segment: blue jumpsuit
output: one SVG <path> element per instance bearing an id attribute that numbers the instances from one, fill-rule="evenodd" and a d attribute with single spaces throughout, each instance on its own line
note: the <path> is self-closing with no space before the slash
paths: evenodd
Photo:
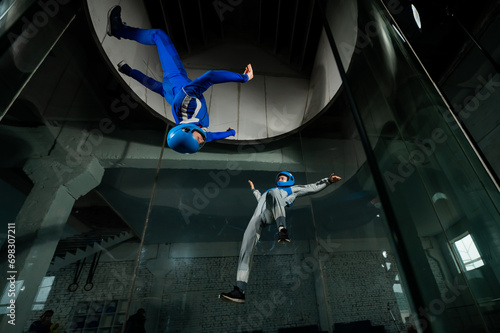
<path id="1" fill-rule="evenodd" d="M 245 290 L 248 280 L 255 246 L 259 239 L 263 226 L 275 223 L 279 226 L 286 228 L 286 217 L 285 208 L 291 206 L 296 198 L 321 191 L 331 184 L 328 178 L 324 178 L 314 183 L 306 185 L 294 185 L 282 188 L 280 187 L 273 188 L 262 194 L 257 190 L 253 190 L 254 195 L 259 203 L 244 233 L 243 239 L 240 251 L 237 273 L 237 285 L 240 289 Z"/>
<path id="2" fill-rule="evenodd" d="M 239 74 L 227 71 L 217 71 L 211 70 L 194 80 L 189 79 L 179 56 L 169 36 L 163 31 L 159 29 L 142 29 L 125 26 L 116 33 L 116 37 L 133 40 L 146 45 L 156 45 L 164 74 L 162 83 L 157 81 L 137 70 L 131 69 L 127 74 L 151 90 L 163 96 L 172 107 L 172 111 L 176 124 L 192 123 L 201 128 L 206 134 L 207 138 L 206 142 L 222 139 L 236 134 L 233 129 L 223 132 L 208 132 L 209 119 L 206 102 L 203 93 L 214 84 L 229 82 L 247 82 L 249 78 L 247 74 Z"/>

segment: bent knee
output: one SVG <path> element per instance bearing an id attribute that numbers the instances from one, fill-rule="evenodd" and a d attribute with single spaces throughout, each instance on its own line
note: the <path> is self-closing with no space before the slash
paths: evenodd
<path id="1" fill-rule="evenodd" d="M 166 40 L 170 40 L 169 36 L 166 33 L 166 32 L 160 29 L 152 29 L 152 35 L 154 39 L 157 38 L 163 39 Z"/>

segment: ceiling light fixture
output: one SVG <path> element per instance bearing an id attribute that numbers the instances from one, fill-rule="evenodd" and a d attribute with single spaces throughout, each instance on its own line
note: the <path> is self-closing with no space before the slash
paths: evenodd
<path id="1" fill-rule="evenodd" d="M 421 22 L 419 13 L 415 6 L 412 3 L 411 6 L 413 14 L 414 19 L 419 29 L 420 31 L 421 29 Z"/>

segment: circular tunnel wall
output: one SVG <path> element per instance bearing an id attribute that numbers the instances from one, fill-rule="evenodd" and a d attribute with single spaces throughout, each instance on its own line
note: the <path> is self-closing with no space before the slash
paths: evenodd
<path id="1" fill-rule="evenodd" d="M 198 77 L 209 70 L 227 70 L 242 73 L 247 63 L 251 63 L 254 70 L 254 79 L 246 83 L 227 83 L 214 85 L 204 93 L 210 118 L 210 131 L 216 132 L 234 128 L 237 134 L 225 140 L 247 141 L 268 140 L 280 137 L 296 130 L 314 119 L 335 96 L 341 85 L 341 81 L 333 55 L 323 29 L 317 45 L 309 46 L 318 48 L 309 78 L 301 75 L 281 59 L 251 43 L 240 40 L 205 48 L 202 52 L 181 58 L 190 79 Z M 87 0 L 88 9 L 97 39 L 101 45 L 104 54 L 109 60 L 125 85 L 161 119 L 174 124 L 171 107 L 162 96 L 148 89 L 133 79 L 118 72 L 116 65 L 122 61 L 158 81 L 162 80 L 163 74 L 155 46 L 143 45 L 133 41 L 111 37 L 106 34 L 107 14 L 115 2 L 107 1 Z M 340 51 L 344 67 L 348 68 L 356 40 L 357 3 L 352 1 L 340 1 L 329 4 L 327 17 L 331 18 L 329 23 Z M 119 2 L 122 8 L 122 18 L 126 25 L 143 28 L 152 28 L 146 8 L 142 2 L 128 0 Z"/>

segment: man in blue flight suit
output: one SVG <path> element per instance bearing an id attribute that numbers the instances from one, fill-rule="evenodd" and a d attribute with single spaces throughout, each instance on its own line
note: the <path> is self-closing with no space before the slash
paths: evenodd
<path id="1" fill-rule="evenodd" d="M 331 184 L 340 181 L 341 177 L 336 176 L 332 173 L 329 177 L 307 185 L 295 185 L 295 180 L 292 174 L 286 171 L 278 173 L 276 180 L 276 187 L 270 189 L 262 194 L 254 187 L 253 183 L 249 180 L 250 186 L 258 202 L 257 207 L 244 233 L 243 239 L 240 251 L 237 273 L 236 285 L 233 291 L 219 294 L 220 299 L 237 303 L 245 303 L 245 290 L 248 282 L 254 249 L 259 239 L 263 226 L 276 223 L 279 231 L 278 238 L 278 243 L 286 243 L 290 241 L 286 227 L 286 217 L 285 208 L 291 206 L 296 198 L 321 191 Z"/>
<path id="2" fill-rule="evenodd" d="M 141 29 L 128 26 L 121 21 L 121 6 L 113 6 L 108 13 L 107 35 L 122 38 L 133 40 L 146 45 L 156 45 L 164 74 L 163 82 L 159 82 L 137 70 L 133 69 L 123 61 L 118 64 L 119 71 L 133 78 L 151 90 L 163 96 L 172 107 L 173 116 L 177 125 L 168 132 L 167 142 L 169 147 L 180 153 L 195 153 L 207 142 L 223 139 L 236 134 L 234 129 L 230 128 L 224 132 L 208 132 L 209 120 L 206 103 L 203 93 L 214 84 L 229 82 L 238 82 L 245 83 L 253 78 L 253 72 L 251 64 L 247 65 L 243 74 L 239 74 L 227 71 L 219 71 L 211 70 L 193 81 L 189 79 L 178 54 L 170 38 L 164 31 L 157 29 Z"/>

